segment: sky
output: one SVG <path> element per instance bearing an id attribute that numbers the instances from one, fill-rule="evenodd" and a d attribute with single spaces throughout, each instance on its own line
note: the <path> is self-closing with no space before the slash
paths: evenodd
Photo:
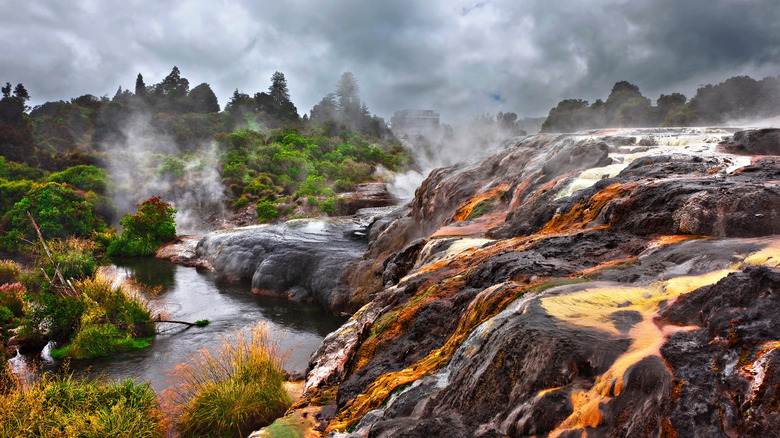
<path id="1" fill-rule="evenodd" d="M 340 74 L 349 70 L 357 77 L 361 96 L 371 112 L 389 120 L 394 111 L 404 109 L 438 109 L 443 122 L 457 123 L 485 113 L 514 112 L 521 118 L 544 116 L 564 98 L 605 99 L 615 82 L 626 80 L 639 86 L 644 95 L 654 100 L 662 93 L 682 92 L 691 98 L 699 85 L 719 82 L 739 74 L 757 78 L 780 75 L 780 6 L 776 0 L 523 0 L 493 1 L 431 0 L 230 1 L 226 0 L 0 0 L 0 82 L 23 83 L 31 96 L 30 105 L 56 100 L 67 100 L 85 94 L 113 96 L 119 86 L 133 91 L 137 74 L 141 72 L 147 85 L 160 82 L 176 65 L 192 87 L 206 81 L 215 92 L 223 108 L 235 89 L 251 95 L 268 89 L 274 71 L 285 73 L 291 97 L 301 115 L 308 112 L 323 96 L 334 90 Z"/>

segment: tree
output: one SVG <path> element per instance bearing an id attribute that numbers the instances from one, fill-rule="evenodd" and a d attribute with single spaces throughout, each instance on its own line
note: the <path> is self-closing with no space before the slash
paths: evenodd
<path id="1" fill-rule="evenodd" d="M 334 120 L 338 114 L 338 107 L 335 93 L 329 93 L 321 99 L 322 100 L 313 107 L 310 113 L 310 119 L 317 123 L 323 123 Z"/>
<path id="2" fill-rule="evenodd" d="M 272 83 L 269 88 L 269 94 L 275 104 L 281 107 L 290 101 L 290 98 L 286 80 L 284 74 L 276 70 L 271 79 Z"/>
<path id="3" fill-rule="evenodd" d="M 193 89 L 189 94 L 190 110 L 195 113 L 216 113 L 220 111 L 220 109 L 216 95 L 207 83 L 202 83 Z"/>
<path id="4" fill-rule="evenodd" d="M 146 97 L 147 91 L 142 74 L 140 73 L 139 73 L 136 80 L 135 89 L 135 95 L 139 97 Z"/>
<path id="5" fill-rule="evenodd" d="M 360 113 L 361 103 L 358 92 L 359 92 L 359 87 L 355 76 L 350 72 L 344 72 L 341 76 L 338 82 L 335 94 L 337 99 L 338 109 L 348 119 Z"/>

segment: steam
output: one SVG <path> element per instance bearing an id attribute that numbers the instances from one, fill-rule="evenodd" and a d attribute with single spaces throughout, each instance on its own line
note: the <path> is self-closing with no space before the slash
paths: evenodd
<path id="1" fill-rule="evenodd" d="M 159 133 L 152 123 L 152 115 L 145 111 L 135 111 L 124 122 L 121 131 L 101 142 L 102 149 L 106 154 L 107 169 L 116 189 L 110 194 L 117 208 L 117 221 L 125 214 L 136 212 L 138 204 L 153 196 L 159 196 L 162 200 L 171 204 L 177 211 L 175 218 L 178 234 L 199 234 L 224 224 L 225 210 L 223 203 L 226 190 L 222 183 L 217 165 L 216 145 L 212 142 L 187 146 L 186 152 L 181 151 L 171 136 Z"/>
<path id="2" fill-rule="evenodd" d="M 491 116 L 484 116 L 473 120 L 467 127 L 453 127 L 446 125 L 437 130 L 429 130 L 423 134 L 402 138 L 402 142 L 411 152 L 417 168 L 396 176 L 388 189 L 392 195 L 403 201 L 407 201 L 413 198 L 415 190 L 430 173 L 434 169 L 461 164 L 469 165 L 477 163 L 505 148 L 517 143 L 518 139 L 525 136 L 525 130 L 513 127 L 507 128 L 499 126 Z"/>

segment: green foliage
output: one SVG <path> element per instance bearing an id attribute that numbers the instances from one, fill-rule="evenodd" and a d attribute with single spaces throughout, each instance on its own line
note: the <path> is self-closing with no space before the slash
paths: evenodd
<path id="1" fill-rule="evenodd" d="M 137 384 L 131 379 L 108 383 L 79 380 L 70 375 L 57 377 L 46 373 L 30 387 L 23 387 L 19 382 L 0 398 L 0 436 L 10 438 L 40 437 L 45 438 L 86 437 L 117 437 L 162 438 L 165 430 L 163 414 L 156 399 L 156 395 L 148 383 Z"/>
<path id="2" fill-rule="evenodd" d="M 0 156 L 0 177 L 9 181 L 18 181 L 22 180 L 37 181 L 41 180 L 46 176 L 46 172 L 39 168 L 31 167 L 27 164 L 8 161 L 7 162 L 5 157 Z"/>
<path id="3" fill-rule="evenodd" d="M 219 157 L 223 180 L 237 199 L 246 196 L 247 200 L 272 201 L 283 195 L 330 197 L 336 192 L 354 189 L 355 184 L 372 180 L 377 166 L 382 166 L 397 171 L 408 159 L 402 147 L 382 148 L 357 132 L 344 130 L 341 137 L 327 137 L 317 128 L 306 132 L 289 129 L 277 129 L 268 136 L 248 130 L 217 136 L 221 152 Z M 260 207 L 263 211 L 272 205 L 265 203 Z M 246 205 L 242 199 L 237 205 L 242 207 Z M 311 205 L 321 205 L 317 201 Z"/>
<path id="4" fill-rule="evenodd" d="M 92 165 L 78 165 L 59 172 L 53 173 L 46 180 L 64 184 L 69 184 L 75 188 L 87 192 L 92 191 L 98 194 L 105 195 L 107 192 L 107 175 L 105 170 L 96 167 Z"/>
<path id="5" fill-rule="evenodd" d="M 32 188 L 9 212 L 8 234 L 0 240 L 0 245 L 8 249 L 17 249 L 20 243 L 19 239 L 23 238 L 31 241 L 37 238 L 35 230 L 27 215 L 28 211 L 35 220 L 45 238 L 50 239 L 58 238 L 63 239 L 71 236 L 82 237 L 90 236 L 94 230 L 101 230 L 105 228 L 105 223 L 93 213 L 93 207 L 89 202 L 84 193 L 74 190 L 71 186 L 53 182 L 49 182 Z"/>
<path id="6" fill-rule="evenodd" d="M 242 437 L 254 430 L 271 423 L 285 412 L 291 402 L 283 386 L 284 379 L 281 369 L 281 360 L 276 353 L 277 342 L 270 339 L 267 326 L 257 325 L 249 335 L 241 335 L 236 343 L 225 340 L 223 346 L 213 353 L 208 350 L 201 350 L 198 355 L 177 367 L 174 373 L 174 384 L 166 395 L 176 408 L 174 412 L 177 429 L 184 436 Z"/>
<path id="7" fill-rule="evenodd" d="M 258 203 L 256 210 L 258 217 L 259 222 L 267 222 L 271 221 L 275 219 L 279 216 L 279 212 L 276 208 L 274 202 L 265 200 Z"/>
<path id="8" fill-rule="evenodd" d="M 158 197 L 151 197 L 138 206 L 138 212 L 134 215 L 126 214 L 119 224 L 123 226 L 123 233 L 108 246 L 107 252 L 108 256 L 142 256 L 154 254 L 161 244 L 176 238 L 176 233 L 174 216 L 176 212 L 169 204 L 164 202 Z"/>
<path id="9" fill-rule="evenodd" d="M 124 351 L 146 347 L 150 344 L 154 329 L 150 311 L 145 302 L 120 287 L 114 287 L 110 279 L 99 275 L 95 277 L 75 282 L 74 286 L 79 294 L 75 296 L 44 288 L 36 297 L 26 320 L 26 332 L 33 335 L 37 334 L 45 338 L 54 340 L 64 346 L 52 352 L 53 356 L 83 359 L 114 354 Z"/>
<path id="10" fill-rule="evenodd" d="M 10 181 L 0 178 L 0 217 L 12 209 L 15 204 L 20 201 L 35 184 L 33 181 L 27 180 L 20 180 Z"/>
<path id="11" fill-rule="evenodd" d="M 48 245 L 51 252 L 54 265 L 44 253 L 42 249 L 38 249 L 39 253 L 38 257 L 40 261 L 40 265 L 51 279 L 54 277 L 55 267 L 56 266 L 65 279 L 84 279 L 93 276 L 97 269 L 97 262 L 92 252 L 91 243 L 89 240 L 72 238 L 65 240 L 54 240 L 48 241 Z"/>

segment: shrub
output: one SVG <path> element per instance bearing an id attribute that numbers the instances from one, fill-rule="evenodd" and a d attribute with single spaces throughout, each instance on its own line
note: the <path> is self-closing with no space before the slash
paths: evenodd
<path id="1" fill-rule="evenodd" d="M 63 437 L 116 437 L 163 438 L 165 429 L 164 416 L 157 402 L 155 393 L 147 383 L 135 383 L 131 378 L 118 382 L 105 383 L 78 380 L 69 375 L 59 377 L 45 374 L 30 387 L 23 388 L 18 382 L 0 399 L 0 436 L 9 438 L 38 437 L 46 438 Z"/>
<path id="2" fill-rule="evenodd" d="M 258 203 L 256 210 L 258 217 L 259 222 L 268 222 L 275 219 L 279 216 L 279 211 L 275 207 L 275 205 L 272 201 L 265 200 Z"/>
<path id="3" fill-rule="evenodd" d="M 82 279 L 90 277 L 95 274 L 97 267 L 97 261 L 92 253 L 91 244 L 91 240 L 71 238 L 66 240 L 55 239 L 48 242 L 49 247 L 54 265 L 41 249 L 38 256 L 41 266 L 50 278 L 54 277 L 56 265 L 65 279 Z"/>
<path id="4" fill-rule="evenodd" d="M 53 173 L 47 179 L 48 181 L 66 184 L 67 183 L 76 188 L 85 192 L 93 191 L 98 194 L 105 195 L 107 191 L 107 175 L 105 170 L 96 167 L 92 165 L 78 165 L 59 172 Z"/>
<path id="5" fill-rule="evenodd" d="M 29 180 L 9 181 L 0 178 L 0 216 L 11 210 L 16 203 L 20 201 L 35 184 L 34 182 Z"/>
<path id="6" fill-rule="evenodd" d="M 239 336 L 238 342 L 232 343 L 226 339 L 215 353 L 205 349 L 190 360 L 177 366 L 174 373 L 173 386 L 164 394 L 175 419 L 177 428 L 183 436 L 243 437 L 253 430 L 269 424 L 276 418 L 284 414 L 291 401 L 283 386 L 284 378 L 281 369 L 282 359 L 277 356 L 277 343 L 269 337 L 267 326 L 261 324 L 254 327 L 249 335 Z"/>
<path id="7" fill-rule="evenodd" d="M 148 346 L 154 333 L 154 327 L 148 305 L 138 297 L 130 295 L 122 288 L 113 287 L 111 279 L 99 274 L 92 278 L 75 282 L 74 286 L 79 293 L 76 297 L 45 289 L 36 296 L 34 305 L 30 307 L 26 322 L 26 331 L 30 334 L 38 334 L 42 337 L 54 340 L 64 346 L 52 352 L 55 357 L 70 357 L 80 359 L 110 355 L 121 352 Z"/>
<path id="8" fill-rule="evenodd" d="M 45 238 L 50 239 L 58 238 L 62 239 L 72 236 L 83 237 L 90 236 L 93 230 L 102 230 L 105 226 L 104 222 L 94 214 L 92 206 L 87 200 L 85 194 L 78 192 L 68 185 L 52 182 L 33 187 L 22 200 L 15 204 L 9 213 L 10 217 L 10 227 L 8 235 L 0 243 L 7 248 L 14 250 L 19 248 L 19 239 L 23 238 L 29 241 L 37 239 L 37 235 L 27 215 L 27 211 L 32 215 Z"/>
<path id="9" fill-rule="evenodd" d="M 113 240 L 107 249 L 107 255 L 112 256 L 140 256 L 153 255 L 161 244 L 176 238 L 176 233 L 174 216 L 176 212 L 168 203 L 164 202 L 157 196 L 148 199 L 138 206 L 138 212 L 134 215 L 126 214 L 120 222 L 124 229 L 120 237 Z"/>

